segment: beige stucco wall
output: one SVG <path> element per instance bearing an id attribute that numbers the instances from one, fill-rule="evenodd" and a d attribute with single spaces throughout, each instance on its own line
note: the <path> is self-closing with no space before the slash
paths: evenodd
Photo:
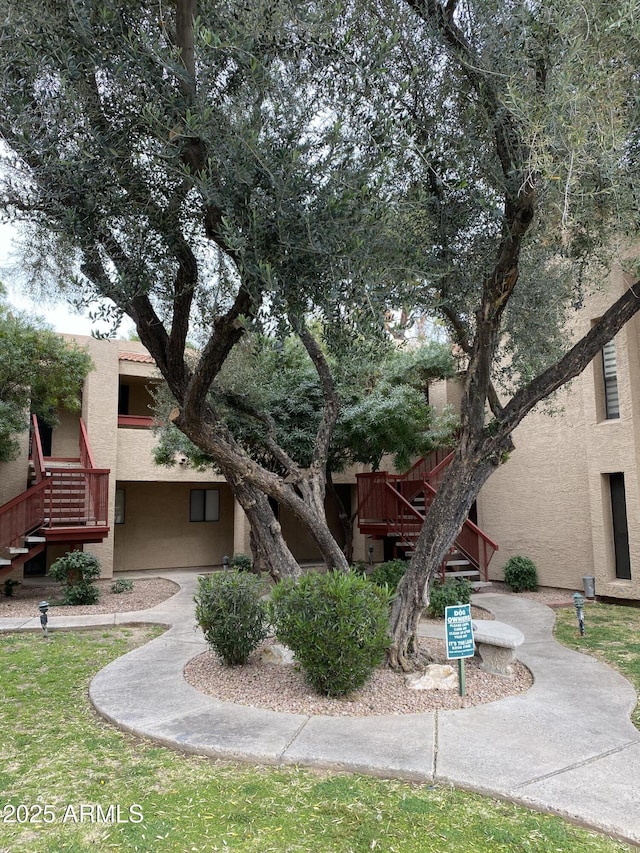
<path id="1" fill-rule="evenodd" d="M 16 459 L 0 464 L 0 506 L 8 502 L 21 493 L 27 487 L 28 470 L 29 435 L 28 424 L 28 416 L 25 415 L 25 430 L 15 437 L 19 447 L 19 452 Z"/>
<path id="2" fill-rule="evenodd" d="M 53 429 L 51 455 L 55 457 L 66 458 L 77 458 L 79 453 L 79 413 L 63 410 L 58 413 L 58 425 Z"/>
<path id="3" fill-rule="evenodd" d="M 85 550 L 95 554 L 102 564 L 102 577 L 111 577 L 113 572 L 113 520 L 115 485 L 115 473 L 117 462 L 118 357 L 118 351 L 112 342 L 78 337 L 77 342 L 86 346 L 92 358 L 95 368 L 88 376 L 84 384 L 82 403 L 82 414 L 86 427 L 96 467 L 110 469 L 108 522 L 110 530 L 109 536 L 102 543 L 85 545 Z"/>
<path id="4" fill-rule="evenodd" d="M 582 590 L 584 576 L 595 576 L 597 595 L 640 599 L 640 485 L 639 480 L 640 440 L 640 320 L 636 317 L 615 337 L 620 414 L 620 419 L 605 420 L 602 403 L 602 364 L 600 356 L 568 387 L 559 392 L 554 401 L 563 411 L 552 417 L 536 411 L 527 417 L 513 435 L 516 448 L 507 463 L 494 473 L 482 490 L 478 501 L 479 525 L 501 545 L 491 564 L 490 575 L 501 579 L 504 562 L 515 553 L 531 557 L 537 565 L 540 584 Z M 624 473 L 632 580 L 616 580 L 608 473 Z M 606 289 L 592 296 L 574 323 L 573 337 L 582 336 L 630 282 L 616 269 Z"/>
<path id="5" fill-rule="evenodd" d="M 226 484 L 208 483 L 206 487 L 220 489 L 220 516 L 217 522 L 190 522 L 189 517 L 191 487 L 202 488 L 202 483 L 145 483 L 125 481 L 117 483 L 126 492 L 125 523 L 115 525 L 114 570 L 121 571 L 186 567 L 210 567 L 221 564 L 224 555 L 232 556 L 234 543 L 234 504 L 231 492 Z"/>
<path id="6" fill-rule="evenodd" d="M 159 466 L 154 463 L 152 453 L 157 440 L 153 430 L 121 427 L 117 431 L 117 459 L 114 471 L 116 479 L 140 480 L 162 482 L 207 482 L 211 481 L 224 482 L 224 478 L 218 474 L 214 474 L 211 470 L 203 471 L 197 471 L 185 465 L 176 464 L 172 467 Z"/>

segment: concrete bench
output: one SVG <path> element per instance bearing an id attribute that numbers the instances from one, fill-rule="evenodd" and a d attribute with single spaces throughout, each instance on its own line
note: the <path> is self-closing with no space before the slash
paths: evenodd
<path id="1" fill-rule="evenodd" d="M 524 641 L 524 635 L 520 630 L 505 623 L 493 620 L 484 620 L 474 619 L 472 624 L 474 639 L 479 654 L 482 660 L 481 668 L 487 672 L 507 677 L 512 675 L 512 664 L 516 657 L 515 651 Z"/>

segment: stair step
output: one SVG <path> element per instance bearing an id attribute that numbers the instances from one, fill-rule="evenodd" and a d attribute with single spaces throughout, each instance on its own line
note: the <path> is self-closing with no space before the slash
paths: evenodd
<path id="1" fill-rule="evenodd" d="M 29 549 L 27 548 L 9 547 L 8 551 L 10 555 L 15 556 L 22 554 L 28 553 Z"/>
<path id="2" fill-rule="evenodd" d="M 25 543 L 31 545 L 38 544 L 46 542 L 46 538 L 39 536 L 26 536 L 25 539 Z"/>
<path id="3" fill-rule="evenodd" d="M 464 559 L 456 560 L 452 560 L 450 559 L 446 561 L 446 566 L 459 566 L 464 565 L 471 566 L 471 561 Z"/>
<path id="4" fill-rule="evenodd" d="M 11 564 L 11 560 L 8 560 L 4 558 L 0 558 L 0 567 L 10 566 Z"/>
<path id="5" fill-rule="evenodd" d="M 492 582 L 488 581 L 477 581 L 471 583 L 472 588 L 475 590 L 492 586 Z"/>
<path id="6" fill-rule="evenodd" d="M 476 576 L 480 574 L 479 570 L 475 570 L 459 571 L 450 572 L 446 572 L 446 577 L 471 577 Z"/>

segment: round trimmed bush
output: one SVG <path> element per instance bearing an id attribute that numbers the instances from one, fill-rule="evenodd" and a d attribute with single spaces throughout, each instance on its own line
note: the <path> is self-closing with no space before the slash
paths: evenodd
<path id="1" fill-rule="evenodd" d="M 235 553 L 230 560 L 230 568 L 240 571 L 252 572 L 252 561 L 250 557 L 242 553 Z"/>
<path id="2" fill-rule="evenodd" d="M 443 618 L 445 614 L 445 608 L 449 606 L 454 606 L 458 604 L 466 604 L 470 602 L 472 587 L 471 583 L 465 578 L 450 578 L 445 580 L 444 584 L 438 581 L 434 583 L 430 590 L 429 603 L 427 610 L 428 615 L 432 618 Z"/>
<path id="3" fill-rule="evenodd" d="M 207 642 L 226 664 L 234 666 L 244 664 L 251 653 L 267 635 L 267 610 L 261 599 L 263 584 L 256 575 L 238 571 L 222 571 L 198 578 L 198 589 L 194 599 L 196 606 L 196 619 L 203 631 Z"/>
<path id="4" fill-rule="evenodd" d="M 318 693 L 329 696 L 342 696 L 362 686 L 383 658 L 388 644 L 388 610 L 390 595 L 388 591 L 353 573 L 343 573 L 335 570 L 326 574 L 312 573 L 305 575 L 296 583 L 290 580 L 284 580 L 274 588 L 271 599 L 270 612 L 277 638 L 292 650 L 308 681 Z"/>
<path id="5" fill-rule="evenodd" d="M 99 561 L 92 553 L 80 551 L 71 551 L 54 561 L 50 567 L 49 574 L 63 584 L 63 603 L 69 605 L 87 605 L 94 604 L 99 600 L 100 592 L 94 581 L 100 576 L 101 568 Z"/>
<path id="6" fill-rule="evenodd" d="M 506 585 L 514 592 L 531 591 L 535 591 L 538 585 L 537 572 L 536 566 L 531 559 L 521 556 L 513 556 L 506 563 L 504 569 L 504 580 Z"/>

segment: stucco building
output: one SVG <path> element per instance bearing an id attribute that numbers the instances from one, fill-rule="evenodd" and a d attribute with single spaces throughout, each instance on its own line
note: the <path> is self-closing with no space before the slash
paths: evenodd
<path id="1" fill-rule="evenodd" d="M 105 578 L 116 572 L 184 567 L 210 568 L 236 552 L 250 553 L 248 521 L 223 478 L 209 471 L 199 472 L 179 463 L 170 469 L 153 463 L 152 388 L 159 380 L 152 360 L 140 343 L 74 338 L 88 349 L 96 367 L 85 380 L 80 415 L 61 412 L 60 425 L 49 434 L 41 430 L 43 465 L 38 482 L 37 446 L 29 449 L 29 432 L 22 434 L 22 453 L 16 461 L 0 466 L 0 574 L 45 571 L 53 559 L 73 547 L 83 547 L 99 556 Z M 521 554 L 535 561 L 541 585 L 582 590 L 584 577 L 594 577 L 598 596 L 640 600 L 640 316 L 636 316 L 582 375 L 558 393 L 552 404 L 557 413 L 532 412 L 514 433 L 515 451 L 482 489 L 467 533 L 477 539 L 474 549 L 490 546 L 488 579 L 501 579 L 503 566 L 510 556 Z M 379 561 L 396 553 L 407 553 L 425 507 L 419 494 L 427 464 L 403 482 L 396 474 L 364 476 L 357 491 L 355 470 L 335 477 L 342 502 L 352 512 L 360 506 L 360 527 L 354 529 L 354 559 Z M 367 519 L 363 497 L 377 476 L 387 494 L 395 487 L 415 505 L 408 515 L 402 496 L 395 529 L 386 521 L 383 530 L 372 509 Z M 612 274 L 607 289 L 591 298 L 576 320 L 574 333 L 581 336 L 630 282 L 619 270 Z M 316 561 L 320 557 L 312 540 L 301 532 L 295 521 L 283 511 L 279 518 L 287 542 L 298 560 Z M 454 380 L 433 385 L 429 399 L 434 406 L 459 405 L 460 388 Z M 342 535 L 335 507 L 327 502 L 329 522 L 339 542 Z M 73 486 L 73 469 L 85 470 L 85 486 Z M 42 525 L 24 511 L 28 502 L 42 515 Z M 470 574 L 466 565 L 457 565 L 459 573 Z M 53 496 L 54 484 L 66 497 Z M 430 469 L 437 470 L 439 459 L 432 460 Z"/>
<path id="2" fill-rule="evenodd" d="M 514 433 L 515 448 L 507 463 L 494 473 L 483 489 L 478 504 L 478 522 L 501 545 L 490 566 L 490 576 L 500 578 L 505 561 L 514 554 L 529 556 L 536 564 L 541 585 L 583 590 L 582 577 L 594 577 L 597 596 L 640 600 L 640 317 L 638 313 L 579 377 L 557 393 L 552 406 L 559 411 L 552 416 L 541 411 L 530 414 Z M 575 336 L 581 336 L 634 281 L 617 269 L 611 275 L 607 287 L 590 298 L 575 322 Z"/>
<path id="3" fill-rule="evenodd" d="M 0 575 L 18 577 L 24 573 L 43 573 L 58 556 L 73 548 L 83 547 L 100 558 L 103 578 L 119 572 L 188 567 L 207 568 L 221 565 L 224 556 L 250 552 L 248 520 L 222 476 L 211 471 L 199 472 L 178 461 L 173 468 L 156 466 L 151 453 L 156 442 L 152 418 L 153 387 L 160 381 L 152 359 L 140 343 L 128 341 L 105 341 L 76 336 L 72 339 L 89 350 L 94 366 L 82 388 L 80 413 L 60 412 L 58 426 L 51 431 L 40 425 L 36 442 L 33 428 L 21 435 L 21 454 L 16 460 L 0 465 Z M 320 556 L 314 543 L 284 510 L 278 516 L 285 537 L 297 560 L 314 561 Z M 335 476 L 342 501 L 350 507 L 355 491 L 355 476 Z M 335 506 L 328 500 L 327 511 L 334 534 L 340 541 L 341 531 Z M 356 534 L 356 557 L 363 557 L 364 539 Z M 38 444 L 42 449 L 42 472 L 38 477 Z"/>

